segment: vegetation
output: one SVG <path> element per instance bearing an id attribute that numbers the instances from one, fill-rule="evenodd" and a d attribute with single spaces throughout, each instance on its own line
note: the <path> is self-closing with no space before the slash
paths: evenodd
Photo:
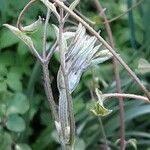
<path id="1" fill-rule="evenodd" d="M 150 31 L 149 27 L 150 23 L 149 15 L 150 7 L 150 1 L 146 0 L 129 0 L 125 1 L 121 0 L 110 1 L 106 0 L 83 0 L 79 2 L 78 0 L 69 0 L 64 2 L 65 6 L 57 0 L 50 1 L 46 0 L 16 1 L 0 0 L 0 103 L 0 150 L 39 150 L 68 149 L 82 150 L 99 149 L 128 150 L 133 149 L 146 150 L 150 150 L 149 117 L 150 112 L 149 97 L 150 86 L 149 88 L 150 56 L 149 37 Z M 92 27 L 90 27 L 82 20 L 84 20 Z M 94 31 L 100 31 L 100 34 Z M 122 59 L 127 63 L 125 65 Z M 122 64 L 120 66 L 117 60 Z M 111 45 L 109 46 L 105 40 Z M 136 76 L 140 77 L 140 81 Z M 74 10 L 75 14 L 71 12 Z M 113 50 L 116 49 L 117 53 Z"/>

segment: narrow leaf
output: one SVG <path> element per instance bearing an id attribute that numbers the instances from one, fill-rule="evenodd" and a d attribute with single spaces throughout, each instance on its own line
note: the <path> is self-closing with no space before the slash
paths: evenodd
<path id="1" fill-rule="evenodd" d="M 14 34 L 24 42 L 26 42 L 24 43 L 30 47 L 33 47 L 33 43 L 30 37 L 28 36 L 17 28 L 8 24 L 4 24 L 4 26 L 11 30 Z"/>
<path id="2" fill-rule="evenodd" d="M 42 24 L 42 19 L 39 15 L 39 19 L 30 25 L 23 27 L 22 28 L 23 31 L 28 33 L 35 32 L 39 29 Z"/>

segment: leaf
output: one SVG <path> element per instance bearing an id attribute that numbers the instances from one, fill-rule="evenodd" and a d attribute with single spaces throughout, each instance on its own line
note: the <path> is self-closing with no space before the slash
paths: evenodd
<path id="1" fill-rule="evenodd" d="M 0 54 L 0 65 L 7 67 L 8 66 L 13 66 L 15 61 L 15 57 L 14 53 L 10 51 L 7 51 Z"/>
<path id="2" fill-rule="evenodd" d="M 25 130 L 25 123 L 23 119 L 21 119 L 23 118 L 18 115 L 14 114 L 13 115 L 9 115 L 7 119 L 6 125 L 7 129 L 9 129 L 11 131 L 17 132 L 21 132 Z"/>
<path id="3" fill-rule="evenodd" d="M 21 143 L 15 145 L 15 150 L 31 150 L 31 147 L 30 149 L 29 145 Z"/>
<path id="4" fill-rule="evenodd" d="M 146 73 L 150 73 L 150 64 L 147 60 L 143 59 L 140 59 L 138 63 L 138 67 L 137 71 L 140 73 L 145 74 Z"/>
<path id="5" fill-rule="evenodd" d="M 39 15 L 39 19 L 30 25 L 23 27 L 22 28 L 23 31 L 27 33 L 29 33 L 36 32 L 40 27 L 41 25 L 42 27 L 42 19 Z"/>
<path id="6" fill-rule="evenodd" d="M 112 111 L 113 110 L 109 110 L 107 109 L 103 106 L 104 98 L 101 92 L 101 90 L 100 92 L 97 88 L 95 91 L 98 98 L 98 100 L 94 105 L 94 107 L 89 110 L 95 115 L 98 116 L 105 116 L 109 115 Z"/>
<path id="7" fill-rule="evenodd" d="M 33 43 L 30 37 L 28 36 L 17 28 L 8 24 L 4 24 L 4 26 L 11 30 L 15 35 L 19 38 L 27 45 L 31 48 L 31 47 L 35 47 L 33 45 Z"/>
<path id="8" fill-rule="evenodd" d="M 20 75 L 16 72 L 10 72 L 7 76 L 7 80 L 6 81 L 10 89 L 11 89 L 15 91 L 22 91 L 22 84 L 19 78 Z"/>
<path id="9" fill-rule="evenodd" d="M 0 119 L 2 115 L 3 117 L 6 113 L 6 109 L 7 109 L 6 105 L 2 103 L 2 105 L 0 102 Z"/>
<path id="10" fill-rule="evenodd" d="M 137 150 L 137 143 L 136 139 L 131 139 L 127 141 L 127 145 L 131 145 L 135 150 Z"/>
<path id="11" fill-rule="evenodd" d="M 6 132 L 4 132 L 0 131 L 0 150 L 12 150 L 11 147 L 13 142 L 11 138 L 10 134 L 9 134 Z"/>
<path id="12" fill-rule="evenodd" d="M 91 63 L 93 65 L 99 64 L 102 63 L 107 60 L 113 57 L 112 56 L 112 55 L 109 50 L 100 50 L 102 51 L 97 52 L 94 57 L 94 58 Z"/>
<path id="13" fill-rule="evenodd" d="M 7 91 L 7 85 L 5 81 L 0 81 L 0 92 L 4 92 Z"/>
<path id="14" fill-rule="evenodd" d="M 85 143 L 83 139 L 77 138 L 75 141 L 75 143 L 74 150 L 85 150 L 86 148 L 86 147 Z"/>
<path id="15" fill-rule="evenodd" d="M 5 66 L 0 64 L 0 76 L 6 76 L 7 74 L 7 68 Z"/>
<path id="16" fill-rule="evenodd" d="M 6 48 L 11 46 L 19 42 L 19 38 L 18 40 L 12 33 L 5 29 L 6 30 L 1 30 L 0 33 L 0 49 Z"/>
<path id="17" fill-rule="evenodd" d="M 150 105 L 144 105 L 140 106 L 142 105 L 135 106 L 135 104 L 130 106 L 133 106 L 129 108 L 128 109 L 125 114 L 126 118 L 125 116 L 125 122 L 130 121 L 139 116 L 145 115 L 150 113 Z M 105 125 L 105 126 L 107 129 L 107 131 L 106 132 L 110 134 L 114 132 L 114 130 L 115 130 L 120 127 L 118 120 L 119 119 L 118 112 L 115 112 L 117 113 L 113 115 Z M 110 127 L 111 125 L 111 129 Z"/>
<path id="18" fill-rule="evenodd" d="M 25 95 L 21 93 L 17 93 L 11 101 L 9 102 L 7 112 L 8 116 L 10 114 L 16 114 L 17 113 L 22 114 L 26 113 L 29 109 L 29 101 L 28 101 L 26 96 Z"/>
<path id="19" fill-rule="evenodd" d="M 79 4 L 80 0 L 74 0 L 69 7 L 71 10 L 74 10 L 77 5 Z"/>

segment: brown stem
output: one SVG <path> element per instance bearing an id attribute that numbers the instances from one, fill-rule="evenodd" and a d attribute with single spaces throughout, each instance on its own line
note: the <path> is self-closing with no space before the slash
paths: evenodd
<path id="1" fill-rule="evenodd" d="M 149 98 L 147 98 L 143 96 L 132 94 L 118 93 L 111 93 L 107 94 L 103 94 L 103 96 L 105 99 L 110 98 L 118 97 L 116 98 L 121 97 L 132 99 L 137 99 L 145 101 L 146 103 L 150 103 L 148 99 Z"/>
<path id="2" fill-rule="evenodd" d="M 53 0 L 55 3 L 61 7 L 71 15 L 77 20 L 85 26 L 91 33 L 92 34 L 96 37 L 97 37 L 98 40 L 107 48 L 118 61 L 127 71 L 130 75 L 136 82 L 144 93 L 148 98 L 150 101 L 150 95 L 148 91 L 145 87 L 141 82 L 137 76 L 135 74 L 123 60 L 115 51 L 100 35 L 88 24 L 81 18 L 72 11 L 60 1 L 58 0 Z"/>
<path id="3" fill-rule="evenodd" d="M 124 150 L 125 148 L 125 131 L 124 116 L 124 106 L 123 99 L 122 97 L 118 97 L 119 101 L 120 115 L 120 140 L 121 138 L 120 146 L 121 150 Z M 113 37 L 110 25 L 108 22 L 107 18 L 104 11 L 103 10 L 103 9 L 100 2 L 98 1 L 100 0 L 94 0 L 95 4 L 96 7 L 98 11 L 101 15 L 101 18 L 102 16 L 105 22 L 105 27 L 108 37 L 110 46 L 114 49 L 115 49 Z M 118 65 L 117 61 L 113 56 L 113 65 L 115 77 L 116 83 L 116 91 L 119 93 L 121 93 L 121 82 L 119 74 Z"/>

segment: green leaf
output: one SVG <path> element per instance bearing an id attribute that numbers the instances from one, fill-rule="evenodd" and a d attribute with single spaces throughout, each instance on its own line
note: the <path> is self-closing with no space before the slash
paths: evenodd
<path id="1" fill-rule="evenodd" d="M 31 150 L 31 147 L 30 149 L 29 145 L 21 143 L 15 145 L 15 150 Z"/>
<path id="2" fill-rule="evenodd" d="M 15 59 L 14 53 L 10 51 L 7 51 L 0 54 L 0 65 L 5 66 L 10 66 L 14 65 Z"/>
<path id="3" fill-rule="evenodd" d="M 14 114 L 15 115 L 9 115 L 7 119 L 6 126 L 10 131 L 19 132 L 21 132 L 25 130 L 25 123 L 23 119 L 21 119 L 23 118 L 18 115 Z"/>
<path id="4" fill-rule="evenodd" d="M 11 149 L 12 141 L 10 134 L 6 133 L 7 132 L 0 131 L 0 150 L 13 150 Z"/>
<path id="5" fill-rule="evenodd" d="M 74 150 L 85 150 L 86 148 L 86 146 L 84 140 L 83 140 L 79 138 L 78 137 L 75 141 L 75 143 Z"/>
<path id="6" fill-rule="evenodd" d="M 17 51 L 20 56 L 22 56 L 28 53 L 28 50 L 27 45 L 23 44 L 25 43 L 20 42 L 18 45 Z"/>
<path id="7" fill-rule="evenodd" d="M 80 0 L 74 0 L 69 7 L 71 10 L 74 10 L 77 5 L 79 4 Z"/>
<path id="8" fill-rule="evenodd" d="M 42 27 L 42 19 L 39 15 L 39 19 L 30 25 L 23 27 L 22 30 L 27 33 L 29 33 L 36 32 L 40 27 L 41 25 Z"/>
<path id="9" fill-rule="evenodd" d="M 16 79 L 11 80 L 10 78 L 7 79 L 7 83 L 9 87 L 9 88 L 15 91 L 19 91 L 17 92 L 22 91 L 22 84 L 20 80 L 16 80 Z"/>
<path id="10" fill-rule="evenodd" d="M 15 35 L 19 38 L 27 45 L 31 48 L 32 47 L 33 48 L 34 47 L 33 44 L 32 39 L 23 32 L 21 31 L 17 28 L 8 24 L 4 24 L 4 26 L 11 30 Z"/>
<path id="11" fill-rule="evenodd" d="M 0 92 L 4 92 L 7 91 L 7 85 L 5 81 L 0 81 Z"/>
<path id="12" fill-rule="evenodd" d="M 4 116 L 6 112 L 6 105 L 5 104 L 1 104 L 0 102 L 0 116 Z"/>
<path id="13" fill-rule="evenodd" d="M 0 76 L 6 76 L 7 74 L 7 68 L 5 66 L 0 64 Z"/>
<path id="14" fill-rule="evenodd" d="M 7 76 L 7 80 L 6 81 L 9 87 L 10 88 L 15 91 L 22 91 L 22 84 L 20 80 L 20 74 L 17 72 L 9 72 L 9 74 Z"/>
<path id="15" fill-rule="evenodd" d="M 7 30 L 5 29 L 6 30 L 2 30 L 0 33 L 0 49 L 8 47 L 13 45 L 19 42 L 19 38 L 18 40 L 14 35 L 15 34 L 13 34 Z"/>
<path id="16" fill-rule="evenodd" d="M 130 105 L 133 107 L 131 107 L 126 111 L 125 116 L 126 116 L 125 118 L 125 122 L 130 121 L 139 116 L 145 115 L 150 113 L 150 105 L 141 105 L 143 106 L 139 105 L 137 107 L 135 103 L 134 105 Z M 106 130 L 107 129 L 106 133 L 110 133 L 109 134 L 114 132 L 115 129 L 116 131 L 117 127 L 118 129 L 120 125 L 118 121 L 119 119 L 118 112 L 117 112 L 114 114 L 113 115 L 105 125 Z"/>
<path id="17" fill-rule="evenodd" d="M 26 96 L 25 95 L 21 93 L 17 93 L 14 97 L 10 102 L 8 105 L 7 114 L 10 115 L 8 114 L 13 114 L 17 113 L 22 114 L 26 113 L 29 109 L 29 101 L 28 101 Z"/>

